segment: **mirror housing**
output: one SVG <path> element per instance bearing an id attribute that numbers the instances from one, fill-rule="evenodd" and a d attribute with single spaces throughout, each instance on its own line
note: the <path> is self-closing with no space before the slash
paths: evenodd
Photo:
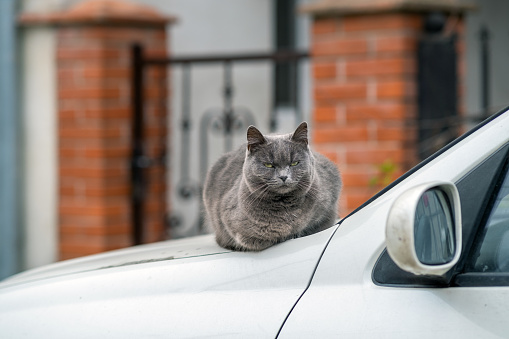
<path id="1" fill-rule="evenodd" d="M 461 252 L 462 245 L 461 214 L 460 200 L 457 188 L 454 184 L 447 182 L 432 182 L 417 186 L 406 191 L 397 198 L 390 209 L 386 225 L 386 239 L 387 251 L 394 262 L 403 270 L 418 275 L 442 276 L 458 262 Z"/>

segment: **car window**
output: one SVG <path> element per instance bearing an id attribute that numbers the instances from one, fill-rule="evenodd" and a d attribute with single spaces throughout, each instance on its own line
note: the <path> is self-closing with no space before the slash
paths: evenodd
<path id="1" fill-rule="evenodd" d="M 480 245 L 477 256 L 474 259 L 473 272 L 509 272 L 509 171 L 506 171 L 505 177 L 502 182 L 485 226 L 483 239 Z"/>

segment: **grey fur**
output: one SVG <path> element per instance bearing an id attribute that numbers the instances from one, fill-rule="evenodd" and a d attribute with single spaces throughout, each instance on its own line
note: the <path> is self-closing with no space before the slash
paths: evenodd
<path id="1" fill-rule="evenodd" d="M 304 121 L 292 134 L 263 136 L 255 127 L 250 126 L 247 131 L 248 143 L 237 150 L 223 155 L 208 172 L 204 187 L 203 198 L 208 222 L 214 229 L 217 243 L 224 248 L 240 251 L 259 251 L 286 240 L 311 234 L 325 229 L 333 225 L 337 217 L 337 205 L 341 187 L 340 175 L 335 165 L 324 156 L 308 149 L 307 125 Z"/>

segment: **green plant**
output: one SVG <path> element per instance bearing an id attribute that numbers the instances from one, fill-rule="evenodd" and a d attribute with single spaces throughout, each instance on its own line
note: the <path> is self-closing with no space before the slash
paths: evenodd
<path id="1" fill-rule="evenodd" d="M 390 159 L 387 159 L 377 166 L 376 164 L 377 170 L 377 174 L 369 180 L 369 186 L 373 188 L 377 188 L 381 189 L 389 184 L 395 179 L 395 175 L 398 170 L 398 166 L 395 162 Z"/>

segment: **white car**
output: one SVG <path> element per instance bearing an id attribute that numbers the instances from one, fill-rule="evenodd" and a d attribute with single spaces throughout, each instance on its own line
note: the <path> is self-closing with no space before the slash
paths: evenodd
<path id="1" fill-rule="evenodd" d="M 509 336 L 509 111 L 504 111 L 492 117 L 420 164 L 331 228 L 313 235 L 285 242 L 258 253 L 231 252 L 217 246 L 212 235 L 147 245 L 58 263 L 16 275 L 0 283 L 0 338 L 195 338 L 199 337 L 268 338 L 496 338 Z"/>

